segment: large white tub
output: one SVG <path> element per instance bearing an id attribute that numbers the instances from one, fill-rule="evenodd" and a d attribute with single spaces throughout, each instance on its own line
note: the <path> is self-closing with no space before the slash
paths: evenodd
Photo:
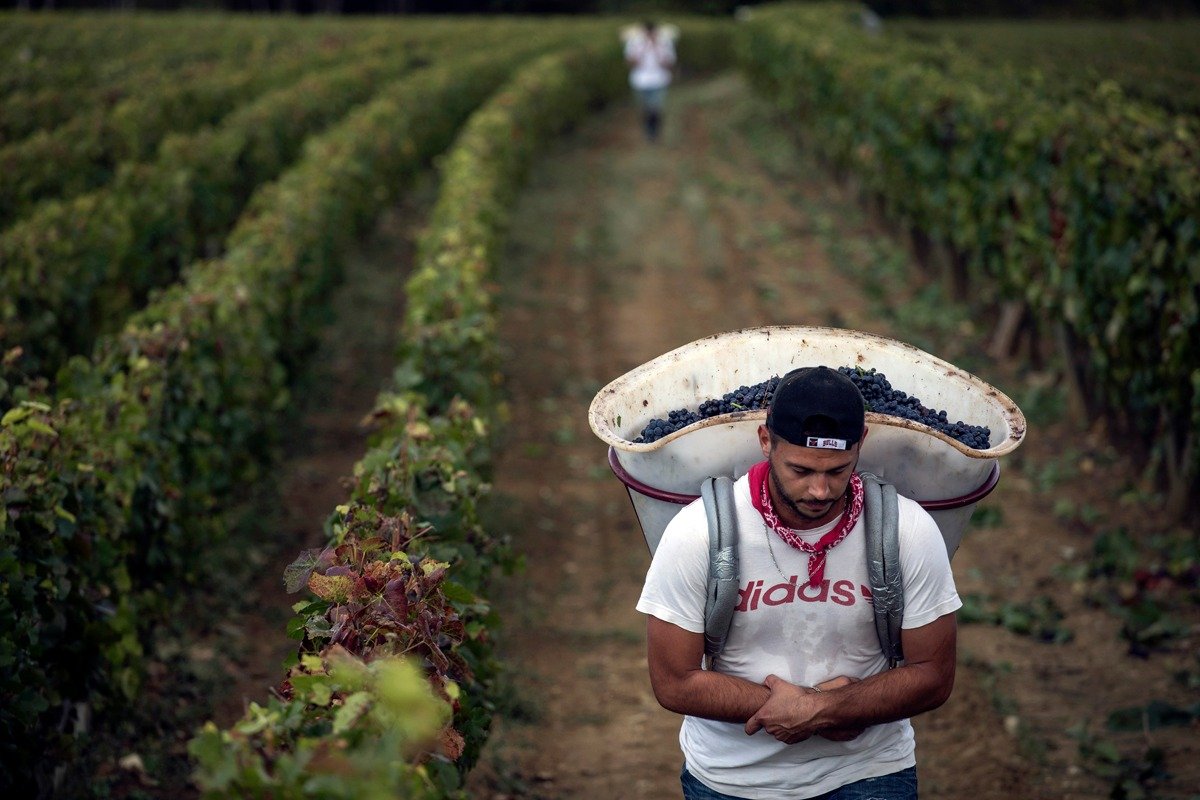
<path id="1" fill-rule="evenodd" d="M 702 401 L 719 397 L 743 385 L 754 385 L 802 366 L 857 366 L 882 372 L 894 387 L 917 397 L 928 407 L 946 411 L 949 419 L 991 428 L 990 448 L 975 450 L 920 423 L 868 412 L 869 435 L 864 444 L 859 467 L 896 485 L 900 493 L 920 502 L 936 519 L 952 557 L 976 504 L 994 488 L 999 478 L 999 458 L 1017 449 L 1027 430 L 1022 412 L 1008 396 L 973 375 L 903 342 L 851 330 L 798 326 L 770 326 L 716 334 L 672 350 L 612 381 L 595 396 L 588 411 L 591 428 L 609 446 L 609 463 L 627 488 L 647 543 L 653 552 L 668 522 L 684 504 L 698 497 L 701 480 L 710 475 L 740 476 L 762 457 L 755 430 L 765 420 L 766 410 L 736 412 L 706 419 L 649 444 L 633 443 L 650 420 L 680 408 L 696 409 Z"/>

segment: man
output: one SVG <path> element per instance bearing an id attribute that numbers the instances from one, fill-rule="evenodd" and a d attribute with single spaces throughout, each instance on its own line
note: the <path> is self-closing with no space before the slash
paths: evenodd
<path id="1" fill-rule="evenodd" d="M 735 483 L 739 546 L 740 598 L 725 648 L 710 670 L 702 667 L 705 594 L 709 565 L 707 516 L 701 500 L 685 507 L 667 527 L 653 559 L 637 608 L 648 616 L 648 659 L 652 687 L 661 705 L 684 716 L 679 739 L 686 760 L 681 778 L 685 800 L 829 798 L 916 798 L 915 742 L 909 717 L 939 707 L 951 693 L 955 669 L 957 596 L 945 546 L 935 522 L 915 501 L 899 497 L 899 539 L 905 603 L 901 640 L 906 661 L 890 671 L 877 637 L 868 586 L 861 482 L 855 471 L 867 431 L 862 396 L 849 378 L 825 366 L 790 371 L 779 383 L 758 437 L 765 458 Z"/>
<path id="2" fill-rule="evenodd" d="M 631 69 L 629 79 L 642 111 L 645 134 L 650 141 L 658 139 L 667 88 L 671 82 L 672 72 L 676 59 L 672 32 L 660 28 L 651 20 L 643 23 L 640 30 L 631 30 L 623 34 L 625 41 L 624 52 L 625 58 Z"/>

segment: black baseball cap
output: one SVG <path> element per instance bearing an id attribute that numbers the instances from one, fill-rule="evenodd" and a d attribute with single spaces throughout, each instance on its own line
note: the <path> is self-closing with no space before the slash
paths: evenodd
<path id="1" fill-rule="evenodd" d="M 766 421 L 768 430 L 795 445 L 825 449 L 846 450 L 861 439 L 865 421 L 865 404 L 859 389 L 848 376 L 825 366 L 797 368 L 783 376 L 773 394 Z"/>

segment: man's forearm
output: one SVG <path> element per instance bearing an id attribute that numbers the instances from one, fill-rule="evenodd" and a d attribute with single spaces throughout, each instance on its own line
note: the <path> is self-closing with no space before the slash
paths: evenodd
<path id="1" fill-rule="evenodd" d="M 953 683 L 952 674 L 948 677 L 933 665 L 918 664 L 890 670 L 807 699 L 816 703 L 813 725 L 816 729 L 833 728 L 861 728 L 911 717 L 938 707 L 949 697 Z"/>
<path id="2" fill-rule="evenodd" d="M 903 630 L 903 646 L 909 660 L 905 665 L 872 676 L 860 682 L 834 690 L 828 698 L 822 698 L 817 724 L 838 727 L 867 726 L 911 717 L 938 707 L 948 699 L 954 684 L 956 657 L 956 624 L 953 614 L 947 614 L 923 627 Z"/>
<path id="3" fill-rule="evenodd" d="M 696 669 L 665 686 L 654 685 L 655 695 L 663 707 L 677 713 L 725 722 L 744 723 L 766 702 L 771 693 L 766 686 L 739 678 L 712 671 Z"/>

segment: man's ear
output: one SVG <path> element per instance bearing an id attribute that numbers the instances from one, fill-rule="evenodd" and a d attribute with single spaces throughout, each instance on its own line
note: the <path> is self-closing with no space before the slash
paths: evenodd
<path id="1" fill-rule="evenodd" d="M 765 424 L 758 426 L 758 435 L 760 446 L 764 456 L 765 457 L 769 458 L 771 449 L 771 435 Z"/>

